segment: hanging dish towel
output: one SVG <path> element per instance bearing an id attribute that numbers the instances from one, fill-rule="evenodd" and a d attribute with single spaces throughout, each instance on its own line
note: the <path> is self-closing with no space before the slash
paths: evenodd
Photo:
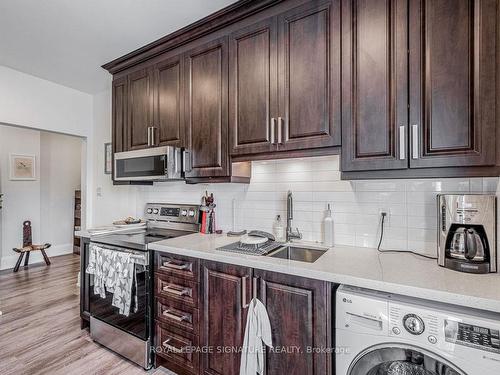
<path id="1" fill-rule="evenodd" d="M 106 298 L 106 291 L 113 294 L 112 299 L 112 305 L 118 308 L 120 315 L 129 316 L 133 297 L 135 297 L 134 312 L 137 312 L 138 301 L 137 296 L 133 296 L 133 289 L 136 285 L 136 264 L 138 265 L 137 270 L 144 271 L 147 260 L 145 254 L 132 254 L 128 252 L 115 251 L 99 246 L 95 244 L 91 244 L 89 248 L 89 258 L 86 273 L 94 275 L 94 294 L 98 295 L 102 298 Z"/>
<path id="2" fill-rule="evenodd" d="M 253 298 L 249 305 L 245 333 L 240 365 L 240 375 L 254 375 L 258 374 L 262 375 L 264 372 L 264 344 L 272 348 L 272 337 L 270 321 L 265 307 L 259 299 Z"/>

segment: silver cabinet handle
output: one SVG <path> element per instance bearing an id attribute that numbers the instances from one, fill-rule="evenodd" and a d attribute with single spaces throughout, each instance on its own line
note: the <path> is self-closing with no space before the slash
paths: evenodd
<path id="1" fill-rule="evenodd" d="M 283 126 L 282 117 L 278 117 L 278 144 L 282 144 L 282 128 Z"/>
<path id="2" fill-rule="evenodd" d="M 400 160 L 404 160 L 406 157 L 406 150 L 405 143 L 406 145 L 405 138 L 405 126 L 400 126 L 399 129 L 399 158 Z"/>
<path id="3" fill-rule="evenodd" d="M 247 302 L 247 294 L 246 290 L 247 286 L 247 280 L 249 277 L 250 276 L 245 276 L 241 278 L 242 282 L 241 284 L 242 286 L 242 308 L 244 309 L 248 307 L 249 306 L 249 302 Z"/>
<path id="4" fill-rule="evenodd" d="M 182 349 L 176 348 L 176 347 L 169 344 L 168 344 L 171 340 L 171 338 L 169 338 L 162 342 L 164 347 L 174 353 L 182 353 Z"/>
<path id="5" fill-rule="evenodd" d="M 156 127 L 152 126 L 150 127 L 151 131 L 150 129 L 151 137 L 151 146 L 156 146 L 157 141 L 156 140 Z"/>
<path id="6" fill-rule="evenodd" d="M 165 285 L 162 289 L 166 292 L 179 296 L 191 295 L 190 294 L 190 288 L 184 288 L 180 290 L 173 287 L 174 286 L 169 285 Z"/>
<path id="7" fill-rule="evenodd" d="M 271 118 L 271 135 L 270 133 L 271 144 L 275 144 L 275 126 L 276 120 L 273 116 L 273 118 Z"/>
<path id="8" fill-rule="evenodd" d="M 187 314 L 180 316 L 174 314 L 170 312 L 170 309 L 165 309 L 162 314 L 166 317 L 173 320 L 180 322 L 186 321 L 191 322 L 191 319 L 189 314 Z"/>
<path id="9" fill-rule="evenodd" d="M 176 270 L 185 270 L 190 269 L 191 263 L 177 264 L 176 264 L 171 261 L 165 261 L 167 262 L 163 262 L 162 267 Z"/>
<path id="10" fill-rule="evenodd" d="M 148 127 L 147 130 L 147 146 L 150 147 L 151 145 L 151 127 Z"/>
<path id="11" fill-rule="evenodd" d="M 413 126 L 412 124 L 412 158 L 414 159 L 418 159 L 419 157 L 419 146 L 418 125 L 414 124 Z"/>
<path id="12" fill-rule="evenodd" d="M 183 154 L 183 171 L 186 172 L 191 172 L 192 168 L 190 152 L 188 151 L 184 151 Z"/>

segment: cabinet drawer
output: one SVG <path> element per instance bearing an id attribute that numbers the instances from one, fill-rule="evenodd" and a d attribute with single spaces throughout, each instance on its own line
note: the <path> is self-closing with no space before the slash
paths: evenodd
<path id="1" fill-rule="evenodd" d="M 176 301 L 171 299 L 156 298 L 156 316 L 157 320 L 161 321 L 168 325 L 172 325 L 188 332 L 198 334 L 199 310 L 193 307 Z"/>
<path id="2" fill-rule="evenodd" d="M 166 298 L 168 300 L 175 300 L 192 306 L 197 308 L 198 302 L 198 283 L 189 280 L 158 274 L 156 274 L 155 279 L 156 297 Z"/>
<path id="3" fill-rule="evenodd" d="M 167 360 L 167 362 L 171 362 L 174 366 L 170 367 L 167 363 L 166 367 L 177 370 L 178 365 L 184 371 L 186 370 L 193 373 L 197 373 L 199 368 L 199 351 L 195 350 L 198 343 L 198 338 L 194 335 L 180 335 L 172 332 L 165 328 L 160 322 L 156 322 L 156 354 Z"/>
<path id="4" fill-rule="evenodd" d="M 156 271 L 167 275 L 171 275 L 176 277 L 194 280 L 199 282 L 199 263 L 198 259 L 194 258 L 185 257 L 157 252 L 156 259 Z"/>

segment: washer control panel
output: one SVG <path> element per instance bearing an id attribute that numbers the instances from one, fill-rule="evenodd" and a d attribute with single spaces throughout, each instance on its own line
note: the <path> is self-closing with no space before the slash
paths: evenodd
<path id="1" fill-rule="evenodd" d="M 449 319 L 446 319 L 444 328 L 445 336 L 445 340 L 448 342 L 496 353 L 500 353 L 500 331 L 498 328 L 494 329 L 465 323 Z"/>
<path id="2" fill-rule="evenodd" d="M 407 339 L 416 340 L 422 343 L 422 345 L 428 344 L 437 345 L 444 343 L 442 336 L 443 323 L 438 314 L 432 312 L 426 309 L 421 309 L 403 304 L 389 302 L 389 326 L 390 330 L 389 335 L 402 337 Z"/>

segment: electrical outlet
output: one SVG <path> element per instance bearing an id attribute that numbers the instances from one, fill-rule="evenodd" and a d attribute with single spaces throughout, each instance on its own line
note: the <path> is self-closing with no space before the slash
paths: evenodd
<path id="1" fill-rule="evenodd" d="M 379 216 L 382 216 L 382 212 L 383 213 L 387 214 L 385 216 L 384 222 L 386 225 L 390 223 L 390 221 L 391 213 L 389 208 L 379 208 Z"/>

